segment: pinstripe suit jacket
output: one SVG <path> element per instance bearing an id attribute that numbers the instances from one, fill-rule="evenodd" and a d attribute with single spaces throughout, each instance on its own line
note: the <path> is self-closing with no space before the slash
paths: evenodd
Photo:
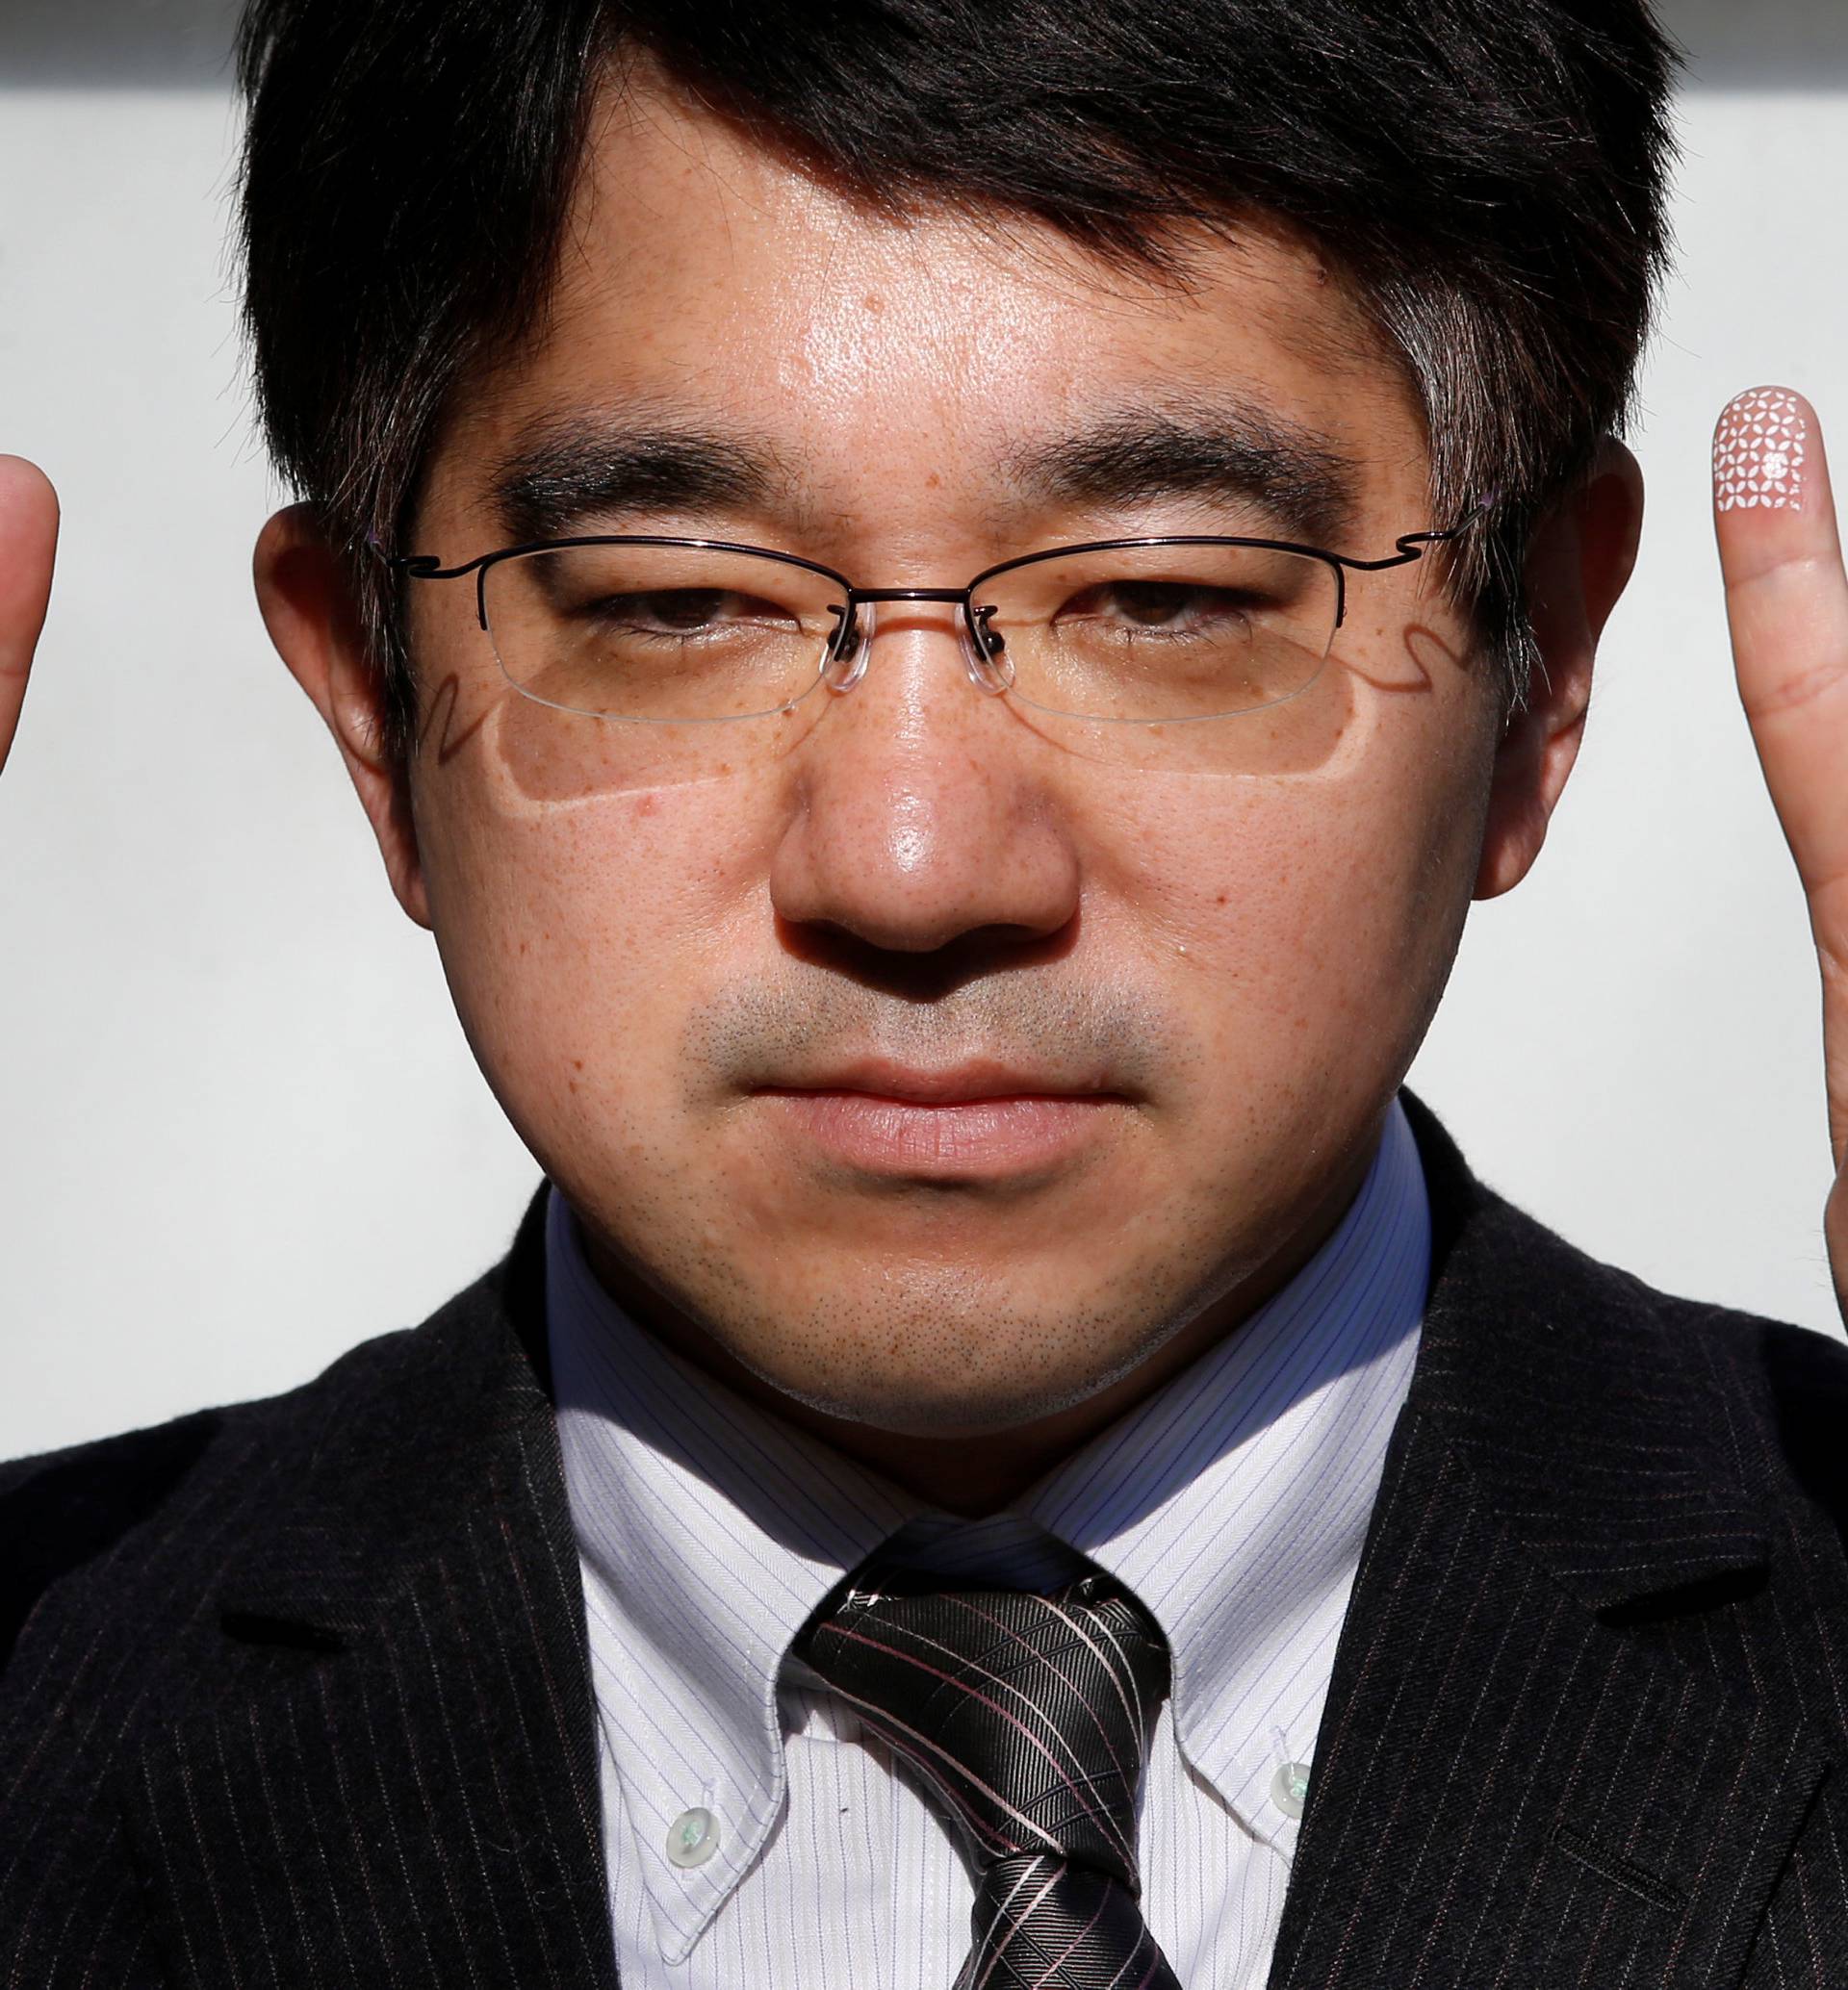
<path id="1" fill-rule="evenodd" d="M 1806 1332 L 1664 1297 L 1573 1250 L 1476 1183 L 1433 1121 L 1413 1104 L 1436 1227 L 1433 1286 L 1415 1380 L 1394 1440 L 1338 1655 L 1270 1983 L 1275 1990 L 1491 1990 L 1491 1986 L 1848 1985 L 1848 1570 L 1838 1526 L 1848 1504 L 1848 1349 Z M 530 1218 L 505 1263 L 415 1332 L 371 1342 L 299 1391 L 5 1468 L 0 1511 L 0 1982 L 13 1990 L 371 1985 L 614 1990 L 578 1577 L 545 1383 L 541 1236 Z"/>

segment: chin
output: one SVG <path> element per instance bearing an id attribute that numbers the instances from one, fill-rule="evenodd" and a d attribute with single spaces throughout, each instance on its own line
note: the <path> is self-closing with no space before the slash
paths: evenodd
<path id="1" fill-rule="evenodd" d="M 960 1316 L 944 1308 L 893 1307 L 886 1293 L 884 1306 L 849 1309 L 836 1300 L 797 1324 L 714 1322 L 716 1339 L 773 1390 L 810 1410 L 844 1423 L 918 1438 L 980 1437 L 1031 1424 L 1074 1408 L 1119 1381 L 1178 1327 L 1180 1320 L 1143 1306 L 1127 1313 L 1099 1309 L 1092 1294 L 1058 1312 L 994 1302 Z"/>
<path id="2" fill-rule="evenodd" d="M 744 1248 L 717 1223 L 693 1227 L 682 1218 L 651 1227 L 648 1279 L 635 1275 L 637 1251 L 597 1254 L 603 1282 L 673 1344 L 721 1376 L 740 1368 L 769 1395 L 843 1424 L 915 1437 L 975 1437 L 1021 1427 L 1075 1408 L 1109 1389 L 1220 1296 L 1245 1262 L 1220 1236 L 1202 1241 L 1164 1230 L 1160 1239 L 1131 1252 L 1099 1248 L 1102 1239 L 1062 1237 L 1058 1247 L 968 1250 L 966 1239 L 933 1238 L 928 1251 L 901 1247 L 893 1237 L 804 1236 L 791 1224 L 767 1250 L 760 1236 Z"/>
<path id="3" fill-rule="evenodd" d="M 911 1378 L 890 1386 L 851 1390 L 808 1385 L 807 1378 L 765 1378 L 791 1399 L 835 1421 L 900 1437 L 938 1439 L 981 1438 L 1030 1425 L 1067 1408 L 1093 1391 L 1083 1383 L 1062 1390 L 1048 1389 L 1040 1377 L 981 1390 L 953 1385 L 950 1375 L 938 1375 L 922 1382 Z"/>

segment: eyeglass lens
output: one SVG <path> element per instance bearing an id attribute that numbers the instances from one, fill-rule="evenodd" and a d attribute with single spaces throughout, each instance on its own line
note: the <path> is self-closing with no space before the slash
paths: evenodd
<path id="1" fill-rule="evenodd" d="M 996 682 L 1037 721 L 1082 728 L 1089 752 L 1143 764 L 1238 765 L 1253 745 L 1246 728 L 1210 724 L 1286 703 L 1315 681 L 1331 649 L 1339 613 L 1338 576 L 1322 559 L 1260 548 L 1183 543 L 1049 556 L 1001 571 L 976 590 L 972 615 Z M 483 577 L 483 602 L 495 651 L 508 679 L 529 698 L 567 713 L 679 728 L 784 714 L 822 685 L 844 609 L 841 589 L 829 576 L 758 553 L 620 543 L 549 549 L 498 561 Z"/>

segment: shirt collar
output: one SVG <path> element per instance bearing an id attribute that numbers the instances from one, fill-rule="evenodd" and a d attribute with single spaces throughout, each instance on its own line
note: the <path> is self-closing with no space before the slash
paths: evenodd
<path id="1" fill-rule="evenodd" d="M 1295 1824 L 1270 1793 L 1280 1769 L 1311 1762 L 1334 1652 L 1396 1419 L 1408 1392 L 1429 1277 L 1432 1229 L 1423 1168 L 1409 1123 L 1396 1099 L 1367 1180 L 1339 1226 L 1299 1273 L 1233 1334 L 1054 1471 L 1024 1501 L 1026 1516 L 1124 1583 L 1161 1623 L 1173 1656 L 1173 1722 L 1180 1749 L 1255 1834 L 1281 1846 L 1294 1842 Z"/>
<path id="2" fill-rule="evenodd" d="M 603 1732 L 668 1959 L 681 1958 L 765 1845 L 787 1788 L 778 1680 L 794 1636 L 838 1581 L 899 1530 L 936 1565 L 1024 1582 L 1075 1550 L 1123 1582 L 1156 1617 L 1172 1651 L 1174 1729 L 1183 1753 L 1256 1834 L 1286 1847 L 1296 1829 L 1268 1797 L 1280 1767 L 1310 1760 L 1334 1648 L 1393 1424 L 1408 1386 L 1430 1265 L 1430 1215 L 1414 1136 L 1396 1100 L 1370 1173 L 1341 1224 L 1297 1275 L 1230 1337 L 1040 1482 L 1013 1512 L 977 1523 L 949 1520 L 677 1359 L 617 1308 L 591 1273 L 563 1197 L 552 1194 L 548 1222 L 548 1321 L 566 1487 L 586 1578 L 594 1679 Z M 722 1816 L 721 1843 L 704 1867 L 677 1870 L 664 1855 L 669 1826 L 696 1803 Z"/>
<path id="3" fill-rule="evenodd" d="M 836 1583 L 917 1511 L 917 1502 L 681 1362 L 629 1318 L 595 1279 L 564 1199 L 553 1190 L 548 1212 L 548 1327 L 565 1485 L 584 1575 L 592 1671 L 601 1724 L 667 1959 L 681 1958 L 761 1850 L 783 1807 L 786 1786 L 778 1675 L 793 1638 Z M 677 1869 L 665 1855 L 670 1827 L 692 1807 L 710 1808 L 721 1821 L 718 1847 L 703 1866 Z"/>

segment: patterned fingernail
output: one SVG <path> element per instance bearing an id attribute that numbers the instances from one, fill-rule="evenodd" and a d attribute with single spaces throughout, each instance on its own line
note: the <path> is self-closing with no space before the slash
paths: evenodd
<path id="1" fill-rule="evenodd" d="M 1725 411 L 1714 439 L 1715 507 L 1722 512 L 1747 508 L 1796 508 L 1802 501 L 1809 429 L 1803 407 L 1795 395 L 1779 389 L 1760 389 L 1739 395 Z"/>

